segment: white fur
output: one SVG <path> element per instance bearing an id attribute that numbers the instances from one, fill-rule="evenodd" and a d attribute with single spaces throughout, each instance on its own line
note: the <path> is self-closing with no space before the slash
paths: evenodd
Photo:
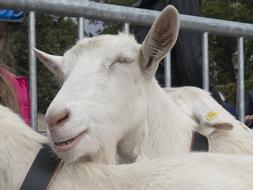
<path id="1" fill-rule="evenodd" d="M 171 88 L 165 89 L 168 94 L 169 98 L 171 99 L 181 108 L 182 112 L 192 118 L 197 118 L 199 125 L 194 129 L 202 134 L 208 138 L 209 144 L 210 152 L 217 152 L 229 154 L 253 154 L 253 131 L 236 119 L 221 106 L 210 96 L 208 92 L 195 87 L 183 87 L 179 88 Z M 215 112 L 219 114 L 212 121 L 207 121 L 205 117 L 209 112 Z M 228 124 L 232 128 L 226 128 Z"/>
<path id="2" fill-rule="evenodd" d="M 36 155 L 41 147 L 41 144 L 49 142 L 46 138 L 38 134 L 33 131 L 24 123 L 22 119 L 12 112 L 7 108 L 0 105 L 0 173 L 0 190 L 17 190 L 18 188 L 17 184 L 21 184 L 25 176 L 25 172 L 29 169 Z"/>
<path id="3" fill-rule="evenodd" d="M 69 110 L 70 113 L 68 119 L 54 126 L 54 138 L 58 141 L 64 141 L 72 138 L 84 131 L 88 130 L 76 147 L 68 151 L 60 152 L 53 146 L 55 152 L 63 159 L 68 162 L 75 161 L 83 155 L 91 155 L 96 162 L 115 164 L 117 159 L 115 154 L 117 147 L 121 156 L 130 162 L 151 158 L 157 158 L 189 152 L 192 140 L 192 131 L 198 130 L 209 135 L 215 129 L 210 127 L 199 127 L 207 125 L 211 126 L 218 123 L 205 121 L 205 114 L 211 111 L 220 111 L 219 122 L 234 126 L 235 119 L 231 116 L 217 103 L 211 98 L 209 94 L 194 88 L 186 88 L 190 90 L 172 89 L 171 95 L 159 86 L 154 75 L 160 61 L 173 46 L 176 40 L 179 26 L 179 20 L 177 12 L 171 8 L 166 8 L 155 22 L 143 44 L 139 45 L 132 35 L 123 34 L 115 35 L 103 35 L 96 37 L 84 39 L 64 54 L 62 63 L 55 62 L 51 55 L 36 51 L 37 57 L 49 67 L 55 64 L 63 74 L 64 84 L 47 110 L 46 118 L 48 119 L 63 110 Z M 222 149 L 212 142 L 216 138 L 209 138 L 212 152 L 232 153 L 231 150 Z M 51 133 L 49 133 L 50 141 L 54 144 Z M 243 145 L 238 152 L 241 153 L 244 149 Z M 201 101 L 197 100 L 200 96 Z"/>
<path id="4" fill-rule="evenodd" d="M 89 162 L 82 159 L 72 163 L 62 163 L 51 180 L 48 190 L 102 190 L 111 190 L 115 189 L 128 190 L 172 190 L 176 189 L 185 190 L 212 190 L 216 189 L 223 190 L 251 190 L 253 187 L 253 156 L 233 156 L 213 154 L 200 154 L 190 154 L 180 157 L 172 157 L 165 159 L 146 161 L 133 164 L 116 166 L 114 165 L 106 165 Z M 47 142 L 46 138 L 34 132 L 15 114 L 5 107 L 0 106 L 0 177 L 0 190 L 15 190 L 19 189 L 26 174 L 42 144 Z"/>

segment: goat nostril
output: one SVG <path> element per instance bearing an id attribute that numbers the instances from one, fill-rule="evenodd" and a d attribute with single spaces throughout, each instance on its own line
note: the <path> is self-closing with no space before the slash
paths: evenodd
<path id="1" fill-rule="evenodd" d="M 54 114 L 49 115 L 48 119 L 47 117 L 47 122 L 50 127 L 53 127 L 58 125 L 66 121 L 69 117 L 69 111 L 67 110 L 63 110 L 63 111 L 52 113 Z"/>
<path id="2" fill-rule="evenodd" d="M 56 124 L 60 124 L 61 123 L 69 117 L 67 116 L 69 116 L 67 112 L 63 114 L 66 114 L 61 116 L 63 117 L 59 119 Z"/>

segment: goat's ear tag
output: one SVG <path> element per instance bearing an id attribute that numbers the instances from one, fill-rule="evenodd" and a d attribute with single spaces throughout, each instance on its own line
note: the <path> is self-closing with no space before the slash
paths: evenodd
<path id="1" fill-rule="evenodd" d="M 211 121 L 218 117 L 219 113 L 217 112 L 209 112 L 205 115 L 205 118 L 207 121 Z"/>
<path id="2" fill-rule="evenodd" d="M 219 118 L 220 114 L 219 112 L 211 111 L 209 112 L 207 112 L 205 116 L 204 115 L 206 122 L 206 124 L 211 127 L 216 129 L 225 130 L 232 130 L 234 126 L 233 125 L 232 123 L 224 121 L 220 116 Z"/>

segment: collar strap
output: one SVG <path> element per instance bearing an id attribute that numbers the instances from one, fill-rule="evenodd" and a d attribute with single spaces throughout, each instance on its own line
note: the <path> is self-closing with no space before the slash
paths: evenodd
<path id="1" fill-rule="evenodd" d="M 50 180 L 58 166 L 60 162 L 60 160 L 54 153 L 49 145 L 44 144 L 37 155 L 30 169 L 27 174 L 20 190 L 45 190 L 49 184 Z"/>
<path id="2" fill-rule="evenodd" d="M 199 151 L 206 152 L 210 151 L 209 150 L 209 145 L 207 137 L 204 136 L 199 133 L 195 132 L 194 131 L 192 137 L 191 152 Z"/>

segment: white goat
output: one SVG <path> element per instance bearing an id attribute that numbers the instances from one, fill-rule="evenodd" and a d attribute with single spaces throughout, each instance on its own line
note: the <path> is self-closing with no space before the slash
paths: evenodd
<path id="1" fill-rule="evenodd" d="M 171 189 L 190 190 L 211 190 L 215 189 L 224 190 L 251 190 L 253 187 L 253 156 L 233 156 L 223 155 L 198 153 L 200 154 L 190 154 L 180 157 L 172 157 L 165 159 L 147 161 L 126 165 L 105 165 L 84 160 L 88 155 L 82 155 L 80 159 L 72 163 L 63 163 L 58 169 L 52 179 L 47 189 L 50 190 L 102 190 L 111 190 L 115 189 L 128 190 L 167 190 Z M 47 139 L 31 130 L 19 117 L 8 109 L 0 105 L 0 186 L 0 190 L 15 190 L 19 189 L 35 157 L 43 143 L 47 143 Z"/>
<path id="2" fill-rule="evenodd" d="M 187 115 L 192 118 L 197 118 L 199 121 L 199 126 L 195 130 L 208 138 L 209 144 L 209 152 L 217 152 L 229 154 L 253 154 L 253 131 L 236 119 L 226 111 L 220 105 L 216 105 L 215 100 L 210 97 L 208 92 L 195 87 L 181 87 L 179 88 L 166 88 L 165 90 L 168 94 L 169 98 L 173 100 L 182 110 Z"/>
<path id="3" fill-rule="evenodd" d="M 140 45 L 136 42 L 133 36 L 125 34 L 113 35 L 102 35 L 97 37 L 84 39 L 68 51 L 62 56 L 50 55 L 35 49 L 37 57 L 56 75 L 66 81 L 47 110 L 46 119 L 49 124 L 49 138 L 54 144 L 53 148 L 65 161 L 74 161 L 84 154 L 93 154 L 102 149 L 102 156 L 96 156 L 97 161 L 102 160 L 108 163 L 115 163 L 116 159 L 114 154 L 117 146 L 122 154 L 129 160 L 141 160 L 145 157 L 152 158 L 163 157 L 177 153 L 185 153 L 190 151 L 193 131 L 200 125 L 205 116 L 218 110 L 222 116 L 218 122 L 213 118 L 205 123 L 223 129 L 231 128 L 235 120 L 206 93 L 204 103 L 195 106 L 207 112 L 193 112 L 197 110 L 188 109 L 192 112 L 183 111 L 176 101 L 169 96 L 158 84 L 154 76 L 160 60 L 164 57 L 173 46 L 177 38 L 179 27 L 179 18 L 176 10 L 163 11 L 160 17 L 155 21 L 144 42 Z M 185 93 L 185 101 L 191 102 L 190 93 Z M 211 109 L 208 104 L 212 104 Z"/>

